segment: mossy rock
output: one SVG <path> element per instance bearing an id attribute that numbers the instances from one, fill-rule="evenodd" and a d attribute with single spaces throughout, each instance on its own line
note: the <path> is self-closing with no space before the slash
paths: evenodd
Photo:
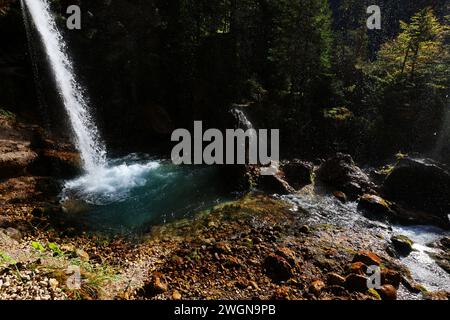
<path id="1" fill-rule="evenodd" d="M 393 245 L 397 252 L 404 256 L 408 255 L 412 252 L 413 248 L 413 241 L 406 236 L 404 235 L 396 235 L 391 237 L 392 246 Z"/>

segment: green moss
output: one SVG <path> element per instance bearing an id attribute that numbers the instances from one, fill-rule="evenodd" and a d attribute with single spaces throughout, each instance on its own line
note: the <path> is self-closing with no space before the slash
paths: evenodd
<path id="1" fill-rule="evenodd" d="M 368 291 L 369 295 L 373 296 L 376 300 L 382 300 L 381 296 L 379 294 L 375 289 L 371 288 Z"/>

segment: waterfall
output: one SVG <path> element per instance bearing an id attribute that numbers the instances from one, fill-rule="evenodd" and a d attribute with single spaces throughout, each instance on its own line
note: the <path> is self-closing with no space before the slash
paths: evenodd
<path id="1" fill-rule="evenodd" d="M 51 13 L 50 6 L 48 0 L 21 0 L 24 13 L 28 12 L 35 27 L 44 45 L 45 51 L 56 82 L 58 91 L 62 99 L 66 111 L 69 117 L 70 124 L 74 135 L 75 144 L 81 155 L 85 170 L 88 172 L 92 172 L 106 165 L 106 149 L 102 142 L 97 128 L 91 117 L 87 103 L 82 89 L 75 77 L 70 59 L 66 49 L 66 45 L 61 33 L 58 29 L 54 18 Z"/>

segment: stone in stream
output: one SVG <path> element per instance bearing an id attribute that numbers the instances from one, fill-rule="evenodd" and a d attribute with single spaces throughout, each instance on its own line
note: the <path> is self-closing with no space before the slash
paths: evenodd
<path id="1" fill-rule="evenodd" d="M 370 180 L 368 176 L 355 164 L 351 156 L 347 154 L 338 153 L 333 157 L 329 158 L 326 162 L 321 165 L 317 172 L 317 178 L 323 182 L 345 193 L 351 200 L 355 200 L 359 196 L 365 193 L 372 192 L 375 186 Z"/>
<path id="2" fill-rule="evenodd" d="M 340 202 L 345 203 L 347 202 L 347 197 L 345 193 L 341 191 L 337 191 L 333 192 L 334 197 L 338 199 Z"/>
<path id="3" fill-rule="evenodd" d="M 397 298 L 397 290 L 394 286 L 387 284 L 386 285 L 382 285 L 380 288 L 376 289 L 380 296 L 383 300 L 396 300 Z"/>
<path id="4" fill-rule="evenodd" d="M 294 188 L 298 190 L 302 188 L 307 185 L 312 184 L 312 178 L 314 166 L 313 164 L 305 161 L 298 160 L 298 159 L 287 161 L 283 161 L 280 168 L 283 174 L 285 180 Z"/>
<path id="5" fill-rule="evenodd" d="M 397 251 L 400 255 L 405 256 L 409 255 L 412 251 L 413 241 L 408 238 L 407 236 L 401 235 L 396 235 L 391 237 L 391 242 L 396 251 Z"/>
<path id="6" fill-rule="evenodd" d="M 390 203 L 382 198 L 376 195 L 369 194 L 365 194 L 360 197 L 358 204 L 358 209 L 375 216 L 381 218 L 393 216 L 393 212 L 390 206 Z"/>
<path id="7" fill-rule="evenodd" d="M 421 159 L 403 158 L 395 166 L 384 182 L 382 187 L 382 191 L 388 199 L 405 204 L 407 207 L 415 210 L 424 211 L 440 219 L 449 226 L 448 214 L 450 211 L 450 173 L 444 166 L 428 159 Z"/>

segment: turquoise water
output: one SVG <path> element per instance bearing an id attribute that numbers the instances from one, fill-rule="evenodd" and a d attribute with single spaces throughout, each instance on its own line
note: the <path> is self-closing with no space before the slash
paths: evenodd
<path id="1" fill-rule="evenodd" d="M 168 161 L 142 158 L 142 156 L 131 155 L 110 162 L 108 166 L 95 172 L 67 182 L 61 195 L 61 200 L 67 220 L 74 222 L 86 230 L 96 230 L 116 232 L 127 232 L 139 230 L 144 230 L 150 226 L 185 217 L 193 213 L 213 206 L 232 197 L 221 185 L 220 173 L 217 168 L 198 166 L 177 166 Z"/>

